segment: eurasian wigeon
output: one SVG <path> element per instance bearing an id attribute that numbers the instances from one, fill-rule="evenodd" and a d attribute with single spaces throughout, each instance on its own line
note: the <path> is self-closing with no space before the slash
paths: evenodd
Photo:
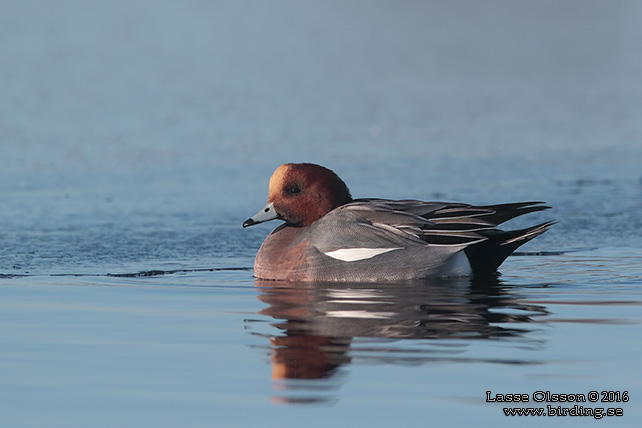
<path id="1" fill-rule="evenodd" d="M 282 164 L 270 178 L 267 206 L 242 224 L 246 227 L 275 219 L 285 220 L 263 242 L 255 259 L 254 270 L 255 277 L 270 280 L 334 282 L 397 281 L 446 276 L 460 276 L 496 273 L 499 266 L 515 249 L 548 230 L 554 222 L 547 222 L 525 229 L 505 231 L 495 228 L 500 224 L 521 215 L 550 208 L 539 202 L 523 202 L 484 206 L 444 202 L 427 202 L 411 200 L 353 199 L 347 186 L 333 171 L 313 163 Z"/>

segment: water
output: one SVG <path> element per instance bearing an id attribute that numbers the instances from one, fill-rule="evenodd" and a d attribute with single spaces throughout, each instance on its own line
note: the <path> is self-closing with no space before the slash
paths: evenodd
<path id="1" fill-rule="evenodd" d="M 588 408 L 623 408 L 623 416 L 604 417 L 598 424 L 635 427 L 641 416 L 640 335 L 642 292 L 642 172 L 642 110 L 640 5 L 636 2 L 565 1 L 409 2 L 393 5 L 386 2 L 190 2 L 4 1 L 0 3 L 0 161 L 0 427 L 164 426 L 347 425 L 392 426 L 411 421 L 440 426 L 540 425 L 546 418 L 562 426 L 583 426 L 595 417 L 506 417 L 503 404 L 486 402 L 486 394 L 529 394 L 525 407 L 572 407 L 574 403 L 536 403 L 532 396 L 538 391 L 555 393 L 628 392 L 628 401 L 576 403 Z M 268 177 L 279 163 L 310 160 L 332 168 L 348 183 L 355 197 L 413 198 L 486 204 L 522 200 L 544 200 L 555 208 L 512 221 L 515 228 L 554 218 L 561 222 L 505 261 L 498 281 L 425 281 L 411 284 L 320 286 L 254 283 L 251 267 L 257 248 L 275 223 L 241 229 L 241 223 L 265 204 Z"/>

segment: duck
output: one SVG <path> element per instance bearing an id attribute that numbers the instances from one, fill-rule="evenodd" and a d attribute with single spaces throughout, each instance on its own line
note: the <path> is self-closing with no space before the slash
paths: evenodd
<path id="1" fill-rule="evenodd" d="M 479 206 L 454 202 L 426 202 L 418 200 L 396 200 L 373 198 L 353 199 L 349 188 L 339 176 L 328 168 L 312 163 L 288 163 L 278 167 L 269 180 L 267 205 L 243 223 L 245 228 L 272 220 L 284 221 L 268 235 L 260 247 L 254 261 L 254 277 L 264 280 L 311 282 L 390 282 L 431 278 L 499 275 L 498 269 L 505 259 L 519 247 L 547 231 L 555 222 L 549 221 L 519 230 L 501 230 L 496 226 L 524 214 L 550 209 L 542 202 L 521 202 Z"/>

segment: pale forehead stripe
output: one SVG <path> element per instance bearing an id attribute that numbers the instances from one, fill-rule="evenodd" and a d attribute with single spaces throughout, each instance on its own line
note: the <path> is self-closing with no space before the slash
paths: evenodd
<path id="1" fill-rule="evenodd" d="M 282 165 L 275 171 L 270 179 L 269 184 L 269 194 L 278 193 L 283 186 L 285 179 L 286 172 L 290 169 L 288 165 Z"/>

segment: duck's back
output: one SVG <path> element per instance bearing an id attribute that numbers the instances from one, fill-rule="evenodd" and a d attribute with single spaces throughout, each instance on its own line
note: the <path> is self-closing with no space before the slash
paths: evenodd
<path id="1" fill-rule="evenodd" d="M 530 212 L 547 208 L 533 203 L 525 203 L 478 207 L 464 204 L 412 201 L 395 201 L 373 199 L 357 201 L 338 207 L 307 227 L 281 226 L 270 234 L 259 251 L 255 265 L 255 276 L 265 279 L 312 281 L 342 281 L 353 282 L 376 281 L 395 281 L 444 276 L 456 276 L 493 272 L 514 249 L 546 230 L 548 223 L 524 230 L 507 232 L 496 229 L 496 223 Z"/>

